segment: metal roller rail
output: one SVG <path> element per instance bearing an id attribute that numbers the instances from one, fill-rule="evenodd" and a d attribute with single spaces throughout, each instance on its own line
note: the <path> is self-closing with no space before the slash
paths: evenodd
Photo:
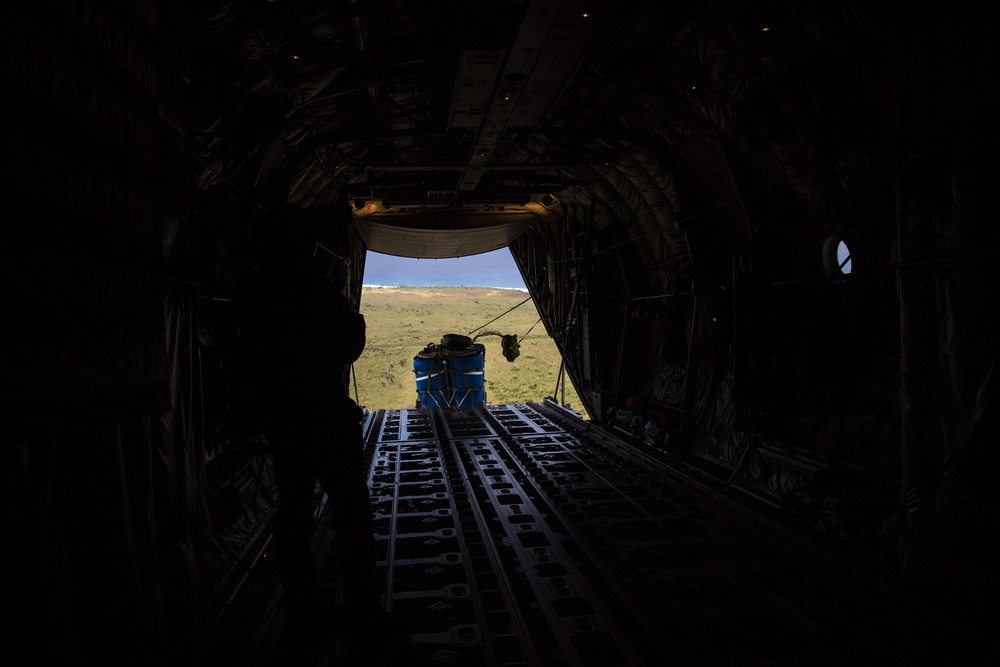
<path id="1" fill-rule="evenodd" d="M 385 605 L 388 611 L 408 617 L 411 636 L 405 655 L 408 664 L 445 663 L 496 665 L 532 664 L 530 649 L 521 640 L 525 633 L 515 631 L 511 619 L 505 618 L 508 583 L 482 565 L 484 547 L 480 525 L 468 496 L 466 481 L 454 463 L 453 452 L 436 437 L 440 430 L 430 411 L 401 412 L 388 415 L 375 453 L 371 483 L 376 509 L 376 533 L 383 557 L 380 562 L 385 575 Z"/>
<path id="2" fill-rule="evenodd" d="M 779 516 L 775 506 L 759 502 L 757 496 L 748 497 L 737 487 L 708 477 L 702 470 L 670 460 L 643 444 L 629 443 L 574 418 L 559 406 L 548 402 L 529 406 L 575 434 L 591 453 L 600 456 L 594 467 L 602 471 L 614 469 L 642 490 L 639 496 L 662 498 L 665 490 L 695 522 L 721 542 L 739 546 L 743 553 L 742 562 L 750 565 L 754 579 L 765 577 L 776 591 L 776 597 L 806 614 L 794 613 L 816 636 L 825 637 L 831 654 L 846 655 L 855 650 L 859 659 L 870 660 L 877 654 L 887 660 L 950 661 L 963 654 L 974 665 L 985 655 L 1000 658 L 996 645 L 952 619 L 842 559 L 764 515 Z M 688 492 L 678 497 L 678 488 Z M 757 506 L 749 510 L 747 502 Z M 505 406 L 490 406 L 502 410 Z"/>
<path id="3" fill-rule="evenodd" d="M 385 428 L 379 435 L 372 484 L 379 495 L 392 486 L 393 501 L 382 498 L 382 516 L 395 516 L 393 527 L 379 538 L 401 545 L 431 533 L 400 531 L 424 513 L 423 504 L 432 499 L 446 507 L 456 534 L 449 547 L 463 560 L 462 586 L 480 601 L 449 621 L 468 630 L 469 646 L 457 645 L 434 657 L 443 640 L 440 634 L 415 632 L 409 658 L 435 665 L 450 654 L 475 655 L 480 664 L 639 665 L 839 664 L 845 661 L 920 661 L 951 648 L 916 624 L 802 555 L 794 540 L 787 542 L 737 504 L 681 476 L 665 462 L 607 433 L 589 430 L 582 421 L 542 403 L 386 412 Z M 394 547 L 386 549 L 387 597 L 393 611 L 423 614 L 402 589 L 415 586 L 429 606 L 435 590 L 406 580 L 422 574 Z M 409 485 L 406 475 L 437 475 L 432 486 Z M 387 478 L 390 458 L 401 465 Z"/>
<path id="4" fill-rule="evenodd" d="M 512 454 L 539 480 L 548 480 L 556 510 L 562 516 L 586 557 L 594 561 L 627 607 L 638 610 L 643 625 L 661 642 L 664 658 L 672 664 L 726 664 L 761 659 L 750 655 L 720 655 L 708 644 L 690 643 L 690 637 L 710 632 L 712 622 L 726 623 L 718 619 L 768 619 L 768 627 L 779 627 L 782 650 L 791 649 L 801 660 L 815 665 L 827 662 L 825 647 L 801 627 L 809 624 L 793 606 L 747 577 L 734 576 L 732 564 L 744 555 L 727 549 L 715 537 L 692 521 L 692 509 L 698 510 L 697 498 L 667 497 L 637 485 L 617 471 L 614 462 L 555 426 L 530 406 L 489 406 L 485 411 L 501 416 L 519 432 L 508 441 Z M 690 594 L 678 597 L 665 583 L 680 580 Z M 715 598 L 715 604 L 696 604 L 699 593 Z M 525 423 L 539 426 L 535 433 L 526 432 Z M 757 642 L 747 642 L 743 649 L 753 647 Z"/>
<path id="5" fill-rule="evenodd" d="M 918 609 L 900 609 L 900 602 L 834 560 L 765 516 L 775 508 L 743 501 L 733 487 L 721 487 L 642 445 L 595 428 L 556 405 L 531 403 L 409 410 L 378 410 L 365 416 L 364 429 L 384 608 L 405 621 L 409 637 L 386 664 L 586 667 L 692 665 L 954 664 L 965 648 L 962 664 L 976 664 L 984 645 Z M 316 541 L 322 580 L 336 587 L 337 570 L 322 567 L 336 547 L 332 529 L 321 527 Z M 357 664 L 332 640 L 317 657 L 316 665 Z"/>
<path id="6" fill-rule="evenodd" d="M 472 410 L 433 410 L 388 412 L 377 439 L 370 482 L 375 500 L 377 533 L 385 575 L 387 608 L 410 619 L 412 633 L 405 657 L 410 665 L 455 660 L 462 664 L 533 665 L 616 665 L 646 664 L 626 638 L 628 631 L 618 625 L 622 614 L 614 613 L 590 584 L 591 577 L 563 547 L 568 534 L 547 505 L 533 503 L 540 497 L 482 415 Z M 458 610 L 447 592 L 459 586 L 473 602 Z"/>

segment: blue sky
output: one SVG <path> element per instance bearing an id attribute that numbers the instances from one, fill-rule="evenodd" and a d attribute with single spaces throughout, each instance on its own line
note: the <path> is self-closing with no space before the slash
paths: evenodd
<path id="1" fill-rule="evenodd" d="M 392 256 L 368 251 L 363 282 L 368 285 L 484 286 L 526 289 L 509 249 L 503 248 L 498 250 L 467 257 L 440 259 L 415 259 Z"/>

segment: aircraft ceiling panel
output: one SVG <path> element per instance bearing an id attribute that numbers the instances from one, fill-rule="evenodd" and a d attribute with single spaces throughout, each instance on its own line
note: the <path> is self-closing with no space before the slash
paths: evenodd
<path id="1" fill-rule="evenodd" d="M 483 116 L 490 103 L 496 79 L 499 73 L 505 51 L 473 51 L 463 52 L 459 59 L 454 88 L 455 93 L 452 99 L 448 119 L 448 129 L 460 128 L 478 129 L 482 122 Z"/>
<path id="2" fill-rule="evenodd" d="M 480 254 L 506 247 L 518 236 L 535 222 L 535 218 L 531 217 L 486 227 L 450 229 L 429 229 L 390 225 L 367 219 L 358 219 L 358 225 L 368 249 L 380 253 L 404 257 L 421 258 L 452 258 Z"/>

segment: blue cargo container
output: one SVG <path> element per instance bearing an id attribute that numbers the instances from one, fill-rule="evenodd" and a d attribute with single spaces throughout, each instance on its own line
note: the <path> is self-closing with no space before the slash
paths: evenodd
<path id="1" fill-rule="evenodd" d="M 414 357 L 414 371 L 416 379 L 417 407 L 461 407 L 484 404 L 486 400 L 484 373 L 485 347 L 481 344 L 473 344 L 463 349 L 450 349 L 434 345 L 430 345 Z"/>

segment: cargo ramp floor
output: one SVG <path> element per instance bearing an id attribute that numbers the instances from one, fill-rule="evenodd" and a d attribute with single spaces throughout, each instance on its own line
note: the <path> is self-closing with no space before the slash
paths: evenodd
<path id="1" fill-rule="evenodd" d="M 554 402 L 370 412 L 365 427 L 383 603 L 393 622 L 374 630 L 368 646 L 356 646 L 333 629 L 303 646 L 288 646 L 282 630 L 281 588 L 265 551 L 220 625 L 211 650 L 228 664 L 576 666 L 649 665 L 871 665 L 994 664 L 998 655 L 991 641 L 827 551 L 785 521 L 778 507 L 746 494 L 696 468 L 668 460 L 665 454 L 599 429 Z M 336 539 L 321 505 L 314 544 L 324 596 L 337 602 Z"/>

